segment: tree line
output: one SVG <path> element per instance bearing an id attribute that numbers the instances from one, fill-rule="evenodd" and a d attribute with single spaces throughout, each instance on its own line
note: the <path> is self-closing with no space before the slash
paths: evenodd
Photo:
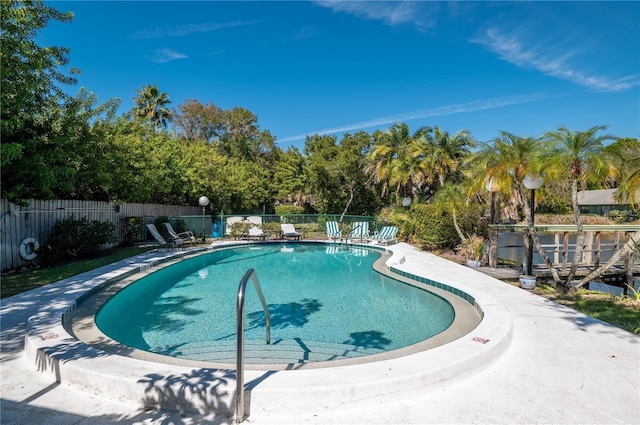
<path id="1" fill-rule="evenodd" d="M 70 51 L 66 48 L 39 45 L 37 35 L 50 21 L 71 22 L 73 14 L 59 12 L 39 1 L 2 2 L 1 86 L 0 90 L 2 197 L 18 203 L 23 199 L 69 199 L 195 205 L 202 194 L 210 198 L 212 214 L 272 212 L 277 204 L 296 204 L 309 213 L 336 213 L 360 215 L 396 214 L 394 220 L 407 226 L 405 235 L 415 231 L 415 222 L 405 217 L 421 205 L 433 205 L 434 213 L 451 215 L 460 240 L 464 240 L 474 229 L 457 227 L 457 217 L 476 206 L 487 210 L 492 191 L 497 195 L 500 217 L 517 220 L 530 214 L 524 179 L 527 175 L 545 175 L 545 182 L 540 191 L 538 211 L 572 212 L 581 227 L 577 196 L 580 189 L 617 188 L 618 199 L 636 206 L 640 196 L 640 147 L 637 139 L 611 136 L 602 125 L 577 131 L 561 127 L 536 137 L 524 137 L 502 131 L 491 141 L 479 142 L 466 130 L 450 133 L 436 126 L 424 126 L 412 131 L 406 123 L 398 123 L 383 131 L 346 133 L 341 136 L 315 134 L 307 137 L 302 151 L 292 146 L 283 151 L 269 131 L 261 129 L 256 114 L 240 106 L 226 110 L 208 102 L 190 99 L 172 109 L 169 95 L 150 83 L 134 91 L 134 108 L 118 116 L 119 99 L 100 103 L 95 95 L 81 88 L 76 96 L 66 94 L 63 87 L 75 84 L 76 68 L 68 68 Z M 401 207 L 403 198 L 411 201 L 408 211 Z"/>

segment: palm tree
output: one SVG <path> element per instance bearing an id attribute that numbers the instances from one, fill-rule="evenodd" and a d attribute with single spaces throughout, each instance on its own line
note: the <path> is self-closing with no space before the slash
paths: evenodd
<path id="1" fill-rule="evenodd" d="M 369 155 L 369 163 L 365 169 L 375 184 L 382 184 L 381 192 L 383 196 L 392 187 L 394 188 L 398 199 L 403 195 L 409 195 L 413 183 L 424 179 L 424 174 L 421 168 L 421 157 L 415 154 L 416 145 L 426 146 L 430 127 L 421 127 L 411 135 L 409 127 L 405 122 L 394 125 L 386 131 L 377 135 L 373 148 Z"/>
<path id="2" fill-rule="evenodd" d="M 470 152 L 470 148 L 476 147 L 476 143 L 467 130 L 461 130 L 450 136 L 448 132 L 442 130 L 436 126 L 433 132 L 433 143 L 434 147 L 430 160 L 433 172 L 437 178 L 439 186 L 443 186 L 447 180 L 451 180 L 455 182 L 461 181 L 462 177 L 461 169 L 464 162 Z"/>
<path id="3" fill-rule="evenodd" d="M 617 200 L 632 205 L 636 205 L 640 204 L 640 140 L 631 138 L 621 138 L 616 142 L 606 147 L 607 152 L 611 155 L 620 170 L 620 178 L 617 182 L 617 189 L 614 195 Z"/>
<path id="4" fill-rule="evenodd" d="M 457 221 L 457 211 L 466 204 L 466 200 L 459 186 L 449 182 L 447 182 L 437 191 L 434 197 L 434 205 L 437 211 L 443 210 L 449 210 L 451 213 L 455 229 L 460 239 L 463 243 L 467 241 L 467 237 L 461 230 Z"/>
<path id="5" fill-rule="evenodd" d="M 532 220 L 532 208 L 526 195 L 527 191 L 523 184 L 524 179 L 528 174 L 539 175 L 543 173 L 545 165 L 543 144 L 539 138 L 517 136 L 508 132 L 502 131 L 499 137 L 494 139 L 489 143 L 483 143 L 479 151 L 471 160 L 472 169 L 470 173 L 473 179 L 471 189 L 477 193 L 483 193 L 488 184 L 493 185 L 516 206 L 522 205 L 526 217 L 529 233 L 538 252 L 551 272 L 555 282 L 560 284 L 560 276 L 540 242 Z"/>
<path id="6" fill-rule="evenodd" d="M 571 282 L 576 272 L 579 259 L 582 255 L 584 242 L 584 233 L 583 224 L 578 203 L 578 184 L 581 182 L 585 189 L 587 176 L 590 174 L 605 177 L 616 176 L 618 171 L 610 156 L 605 153 L 604 141 L 617 139 L 613 136 L 608 134 L 599 135 L 599 131 L 606 130 L 607 126 L 595 126 L 585 131 L 573 131 L 561 126 L 558 130 L 548 132 L 542 137 L 553 146 L 549 159 L 555 168 L 562 171 L 569 176 L 571 183 L 571 195 L 573 212 L 577 227 L 576 246 L 573 259 L 569 273 L 565 283 L 565 288 L 570 288 Z"/>
<path id="7" fill-rule="evenodd" d="M 136 118 L 147 119 L 153 124 L 154 128 L 166 128 L 169 122 L 172 118 L 172 112 L 165 106 L 171 103 L 167 93 L 160 93 L 156 84 L 143 86 L 141 90 L 135 90 L 138 96 L 133 98 L 136 105 L 134 108 Z"/>
<path id="8" fill-rule="evenodd" d="M 640 153 L 637 153 L 636 156 L 627 159 L 624 164 L 626 171 L 618 189 L 619 195 L 620 197 L 631 205 L 640 205 Z"/>

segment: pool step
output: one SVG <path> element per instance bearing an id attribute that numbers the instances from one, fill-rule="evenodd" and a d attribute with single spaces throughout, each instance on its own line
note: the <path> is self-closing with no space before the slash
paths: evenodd
<path id="1" fill-rule="evenodd" d="M 332 343 L 315 341 L 285 340 L 274 340 L 269 346 L 262 340 L 245 340 L 245 363 L 250 364 L 285 364 L 328 361 L 354 358 L 384 352 L 383 348 L 362 347 L 349 344 Z M 182 345 L 159 353 L 188 359 L 221 363 L 236 363 L 236 341 L 203 341 Z"/>

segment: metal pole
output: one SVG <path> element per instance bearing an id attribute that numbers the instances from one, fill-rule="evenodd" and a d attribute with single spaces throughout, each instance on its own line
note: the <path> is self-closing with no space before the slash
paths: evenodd
<path id="1" fill-rule="evenodd" d="M 203 206 L 202 209 L 202 241 L 204 244 L 205 240 L 205 210 L 206 206 Z"/>
<path id="2" fill-rule="evenodd" d="M 239 423 L 244 421 L 244 405 L 245 401 L 244 388 L 244 287 L 241 280 L 241 288 L 239 291 L 237 301 L 237 312 L 236 316 L 237 328 L 236 343 L 237 347 L 236 360 L 236 404 L 235 408 L 236 414 L 236 422 Z M 244 285 L 246 285 L 246 281 L 243 277 Z M 249 272 L 244 276 L 248 278 Z M 249 270 L 252 274 L 253 269 Z"/>
<path id="3" fill-rule="evenodd" d="M 528 254 L 527 275 L 533 276 L 532 266 L 533 252 L 533 239 L 532 234 L 533 233 L 529 232 L 529 241 Z M 531 217 L 532 223 L 535 227 L 535 220 L 534 216 L 535 206 L 535 189 L 531 189 L 530 192 L 531 206 L 530 211 L 531 209 Z"/>
<path id="4" fill-rule="evenodd" d="M 491 232 L 489 248 L 489 254 L 488 258 L 489 262 L 489 267 L 493 268 L 497 267 L 497 251 L 498 233 L 497 229 L 492 229 Z M 492 225 L 496 225 L 496 211 L 495 204 L 496 192 L 492 190 L 491 195 L 490 220 Z"/>

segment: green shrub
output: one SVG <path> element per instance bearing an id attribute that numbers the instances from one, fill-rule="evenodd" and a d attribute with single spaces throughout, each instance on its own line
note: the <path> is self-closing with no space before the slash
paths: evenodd
<path id="1" fill-rule="evenodd" d="M 458 245 L 460 241 L 453 224 L 452 216 L 444 212 L 438 213 L 434 206 L 427 204 L 420 205 L 415 205 L 412 212 L 414 219 L 414 229 L 416 242 L 424 249 L 430 250 L 439 249 L 452 249 Z"/>
<path id="2" fill-rule="evenodd" d="M 262 229 L 265 231 L 276 231 L 280 230 L 280 222 L 275 221 L 271 221 L 269 222 L 264 222 L 262 225 Z"/>
<path id="3" fill-rule="evenodd" d="M 413 206 L 412 213 L 414 225 L 414 241 L 423 248 L 428 250 L 445 249 L 453 249 L 461 243 L 460 239 L 453 223 L 453 218 L 451 214 L 445 211 L 438 213 L 436 208 L 432 205 L 428 204 L 422 204 Z M 479 206 L 469 206 L 457 213 L 457 218 L 458 224 L 464 234 L 467 235 L 476 234 L 482 237 L 486 237 L 488 233 L 487 221 L 483 214 L 483 209 Z"/>
<path id="4" fill-rule="evenodd" d="M 609 213 L 609 218 L 619 223 L 631 222 L 637 219 L 637 212 L 632 210 L 610 210 Z"/>
<path id="5" fill-rule="evenodd" d="M 94 256 L 101 250 L 104 245 L 114 242 L 115 240 L 113 233 L 115 229 L 115 225 L 110 222 L 90 221 L 85 217 L 77 219 L 73 216 L 66 219 L 58 221 L 54 227 L 47 243 L 38 250 L 38 262 L 42 265 L 51 265 L 71 259 L 76 258 L 86 258 Z"/>
<path id="6" fill-rule="evenodd" d="M 476 261 L 480 261 L 485 243 L 485 239 L 478 235 L 472 234 L 465 241 L 460 243 L 455 249 L 458 254 L 463 256 L 467 260 Z"/>
<path id="7" fill-rule="evenodd" d="M 236 222 L 231 225 L 230 236 L 236 239 L 240 238 L 245 237 L 248 235 L 249 228 L 252 227 L 252 224 L 248 222 L 242 221 L 238 222 Z"/>
<path id="8" fill-rule="evenodd" d="M 283 215 L 300 214 L 304 214 L 305 210 L 303 206 L 289 205 L 279 205 L 275 207 L 275 211 L 276 215 Z"/>
<path id="9" fill-rule="evenodd" d="M 127 217 L 123 219 L 122 224 L 123 239 L 121 242 L 121 246 L 132 246 L 136 242 L 142 241 L 144 238 L 144 233 L 142 228 L 143 222 L 143 217 Z"/>
<path id="10" fill-rule="evenodd" d="M 535 213 L 535 219 L 536 225 L 547 224 L 551 225 L 556 224 L 564 224 L 575 225 L 576 222 L 573 214 L 566 214 L 562 215 L 556 214 L 539 214 Z M 581 216 L 584 225 L 605 225 L 614 224 L 613 220 L 598 215 L 590 214 L 583 214 Z M 520 224 L 526 224 L 526 220 L 522 220 Z"/>

